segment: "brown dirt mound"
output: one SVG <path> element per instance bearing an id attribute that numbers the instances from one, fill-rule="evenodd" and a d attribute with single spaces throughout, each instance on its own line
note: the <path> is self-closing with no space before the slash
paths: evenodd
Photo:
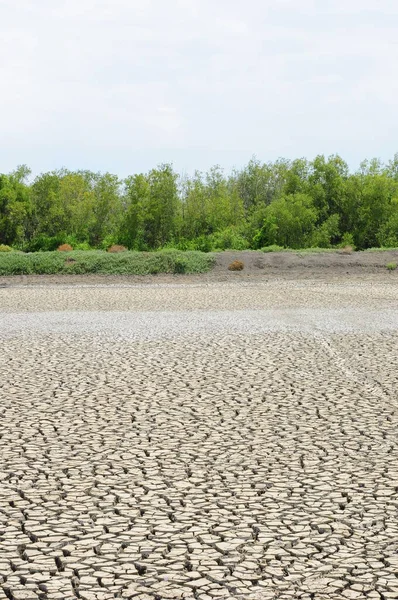
<path id="1" fill-rule="evenodd" d="M 73 247 L 69 244 L 62 244 L 56 249 L 59 251 L 64 251 L 64 252 L 68 251 L 73 251 Z"/>
<path id="2" fill-rule="evenodd" d="M 242 271 L 244 268 L 244 264 L 242 261 L 236 260 L 235 260 L 228 266 L 228 270 L 233 271 Z"/>

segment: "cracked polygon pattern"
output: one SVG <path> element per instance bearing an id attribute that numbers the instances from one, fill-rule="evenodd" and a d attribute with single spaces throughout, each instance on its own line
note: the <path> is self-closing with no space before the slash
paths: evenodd
<path id="1" fill-rule="evenodd" d="M 128 339 L 108 333 L 41 333 L 29 331 L 4 338 L 0 367 L 0 600 L 67 599 L 107 600 L 113 598 L 166 599 L 291 599 L 398 598 L 398 445 L 397 390 L 398 339 L 396 333 L 338 334 L 278 331 L 249 335 L 223 332 L 154 339 Z"/>

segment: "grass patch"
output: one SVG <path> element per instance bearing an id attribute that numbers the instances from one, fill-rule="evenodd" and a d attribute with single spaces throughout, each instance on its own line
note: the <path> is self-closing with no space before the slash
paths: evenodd
<path id="1" fill-rule="evenodd" d="M 281 246 L 275 245 L 269 245 L 271 246 L 266 246 L 261 248 L 261 251 L 265 253 L 280 252 L 287 252 L 290 250 Z"/>
<path id="2" fill-rule="evenodd" d="M 341 248 L 339 247 L 326 248 L 314 247 L 308 247 L 310 248 L 305 248 L 298 250 L 290 250 L 288 251 L 293 252 L 301 254 L 332 253 L 341 253 Z"/>
<path id="3" fill-rule="evenodd" d="M 65 254 L 57 251 L 51 252 L 19 253 L 9 252 L 0 254 L 0 275 L 57 274 L 85 274 L 142 275 L 168 273 L 201 273 L 209 271 L 214 265 L 215 260 L 212 255 L 194 251 L 178 251 L 140 252 L 129 251 L 118 253 L 110 253 L 103 251 L 72 251 Z"/>
<path id="4" fill-rule="evenodd" d="M 398 247 L 373 247 L 365 250 L 363 251 L 366 252 L 373 252 L 394 251 L 398 251 Z"/>
<path id="5" fill-rule="evenodd" d="M 391 262 L 386 265 L 387 270 L 392 271 L 396 270 L 398 266 L 396 262 Z"/>
<path id="6" fill-rule="evenodd" d="M 337 253 L 342 251 L 341 247 L 324 248 L 320 247 L 314 247 L 302 248 L 298 249 L 282 247 L 277 245 L 272 245 L 261 248 L 261 251 L 265 253 L 278 252 L 284 252 L 300 254 L 329 253 Z"/>
<path id="7" fill-rule="evenodd" d="M 349 245 L 343 246 L 336 246 L 328 248 L 312 247 L 296 249 L 282 247 L 275 245 L 261 248 L 261 251 L 266 253 L 269 252 L 285 252 L 301 254 L 326 253 L 354 254 L 364 252 L 368 253 L 371 252 L 380 252 L 397 251 L 398 248 L 394 247 L 378 247 L 370 248 L 363 250 L 356 250 L 353 246 Z"/>

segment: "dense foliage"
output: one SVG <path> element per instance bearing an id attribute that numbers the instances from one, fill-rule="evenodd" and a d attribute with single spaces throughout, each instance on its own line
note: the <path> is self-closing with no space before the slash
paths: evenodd
<path id="1" fill-rule="evenodd" d="M 0 256 L 0 276 L 8 275 L 47 274 L 84 274 L 88 273 L 122 275 L 141 275 L 167 273 L 179 274 L 184 273 L 202 273 L 210 270 L 214 263 L 213 255 L 196 252 L 184 252 L 173 250 L 164 250 L 157 252 L 144 253 L 131 251 L 120 253 L 111 253 L 98 251 L 46 252 L 37 252 L 33 253 L 13 252 Z"/>
<path id="2" fill-rule="evenodd" d="M 69 243 L 75 249 L 106 248 L 113 244 L 121 244 L 133 250 L 150 250 L 175 247 L 182 250 L 253 249 L 271 246 L 296 248 L 352 245 L 359 249 L 398 246 L 398 154 L 387 165 L 375 160 L 363 162 L 357 172 L 350 172 L 346 163 L 338 156 L 318 156 L 312 161 L 301 159 L 292 161 L 284 160 L 263 164 L 253 158 L 245 168 L 225 175 L 221 168 L 215 167 L 204 173 L 197 172 L 191 177 L 180 177 L 167 163 L 145 174 L 137 174 L 122 180 L 113 174 L 62 170 L 42 174 L 29 181 L 30 170 L 25 166 L 18 167 L 13 173 L 0 175 L 0 244 L 31 252 L 55 250 L 60 244 Z"/>

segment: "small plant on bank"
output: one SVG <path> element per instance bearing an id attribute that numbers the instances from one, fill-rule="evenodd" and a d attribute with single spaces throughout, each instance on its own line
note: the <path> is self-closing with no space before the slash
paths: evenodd
<path id="1" fill-rule="evenodd" d="M 340 249 L 339 251 L 341 254 L 350 255 L 352 254 L 354 250 L 352 246 L 351 245 L 347 245 Z"/>
<path id="2" fill-rule="evenodd" d="M 282 246 L 278 246 L 280 245 L 273 244 L 273 245 L 266 246 L 261 248 L 261 251 L 265 253 L 278 252 L 282 252 L 287 250 Z"/>
<path id="3" fill-rule="evenodd" d="M 391 262 L 386 265 L 387 270 L 392 271 L 396 270 L 398 266 L 397 263 L 393 262 Z"/>
<path id="4" fill-rule="evenodd" d="M 12 252 L 13 250 L 13 248 L 9 246 L 4 244 L 0 244 L 0 252 Z"/>
<path id="5" fill-rule="evenodd" d="M 73 249 L 71 245 L 69 244 L 61 244 L 57 249 L 58 251 L 63 252 L 68 252 L 73 251 Z"/>
<path id="6" fill-rule="evenodd" d="M 107 252 L 111 253 L 115 253 L 126 252 L 127 250 L 127 248 L 126 247 L 122 245 L 118 245 L 114 244 L 107 249 Z"/>
<path id="7" fill-rule="evenodd" d="M 244 268 L 244 264 L 242 261 L 236 260 L 235 260 L 228 266 L 228 270 L 233 271 L 242 271 Z"/>

